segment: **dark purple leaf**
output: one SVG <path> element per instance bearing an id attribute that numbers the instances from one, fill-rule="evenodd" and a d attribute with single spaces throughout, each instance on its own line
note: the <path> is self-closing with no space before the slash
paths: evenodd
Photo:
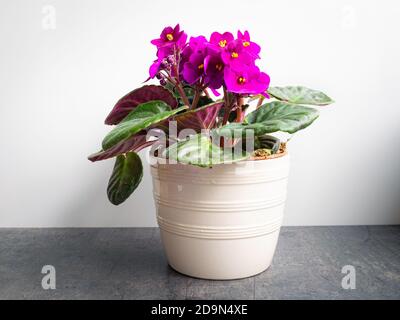
<path id="1" fill-rule="evenodd" d="M 116 145 L 105 151 L 103 150 L 89 156 L 88 159 L 93 162 L 108 159 L 128 152 L 133 151 L 137 152 L 146 147 L 151 145 L 156 141 L 146 141 L 146 133 L 140 133 L 133 136 L 126 140 L 122 141 Z"/>
<path id="2" fill-rule="evenodd" d="M 195 129 L 198 133 L 202 129 L 210 129 L 214 127 L 217 116 L 219 111 L 223 105 L 223 102 L 218 102 L 216 103 L 209 104 L 197 109 L 191 110 L 187 112 L 180 114 L 175 117 L 178 127 L 178 131 L 188 128 Z"/>
<path id="3" fill-rule="evenodd" d="M 153 85 L 147 85 L 140 88 L 134 90 L 123 97 L 117 102 L 113 109 L 107 117 L 104 124 L 113 125 L 118 124 L 121 120 L 127 116 L 134 108 L 140 104 L 150 101 L 155 100 L 159 100 L 163 101 L 168 104 L 172 108 L 177 108 L 177 101 L 173 96 L 168 90 L 161 86 Z"/>

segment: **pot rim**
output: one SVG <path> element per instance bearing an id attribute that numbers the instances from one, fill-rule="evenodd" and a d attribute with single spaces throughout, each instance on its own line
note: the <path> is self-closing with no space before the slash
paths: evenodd
<path id="1" fill-rule="evenodd" d="M 212 167 L 216 166 L 229 165 L 238 165 L 243 164 L 247 162 L 256 162 L 271 161 L 289 157 L 289 154 L 287 150 L 283 152 L 278 154 L 274 154 L 268 157 L 269 158 L 259 157 L 251 157 L 247 159 L 235 162 L 220 163 L 218 164 L 212 165 Z M 195 167 L 199 167 L 197 166 L 192 164 L 188 164 L 180 162 L 169 163 L 164 161 L 167 159 L 156 156 L 152 155 L 154 154 L 149 153 L 150 159 L 150 166 L 154 166 L 155 164 L 172 165 L 178 164 L 179 165 L 186 165 Z"/>
<path id="2" fill-rule="evenodd" d="M 248 159 L 244 160 L 245 161 L 258 161 L 267 160 L 271 160 L 284 157 L 288 155 L 288 151 L 286 149 L 285 151 L 280 153 L 269 155 L 271 156 L 265 157 L 252 157 Z"/>

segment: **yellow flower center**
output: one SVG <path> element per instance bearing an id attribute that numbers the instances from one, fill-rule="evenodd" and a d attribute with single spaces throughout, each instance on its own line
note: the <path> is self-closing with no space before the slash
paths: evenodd
<path id="1" fill-rule="evenodd" d="M 204 68 L 204 64 L 200 64 L 199 66 L 198 64 L 198 69 L 203 69 Z"/>
<path id="2" fill-rule="evenodd" d="M 226 46 L 227 42 L 227 40 L 220 40 L 219 42 L 219 46 L 223 48 L 224 47 Z"/>
<path id="3" fill-rule="evenodd" d="M 221 71 L 223 67 L 223 65 L 222 64 L 218 64 L 215 66 L 218 71 Z"/>
<path id="4" fill-rule="evenodd" d="M 241 76 L 241 77 L 238 78 L 238 82 L 239 84 L 243 84 L 247 81 L 246 80 L 245 78 Z"/>
<path id="5" fill-rule="evenodd" d="M 173 35 L 169 33 L 169 34 L 166 35 L 166 38 L 170 41 L 172 41 L 174 39 Z"/>
<path id="6" fill-rule="evenodd" d="M 250 46 L 250 42 L 248 41 L 244 41 L 243 44 L 244 47 L 246 47 Z"/>
<path id="7" fill-rule="evenodd" d="M 234 58 L 238 58 L 239 56 L 240 55 L 236 52 L 232 52 L 231 57 Z"/>

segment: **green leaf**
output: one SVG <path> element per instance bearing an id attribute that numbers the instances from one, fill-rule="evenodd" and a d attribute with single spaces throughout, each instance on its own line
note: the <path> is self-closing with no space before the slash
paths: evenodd
<path id="1" fill-rule="evenodd" d="M 107 190 L 108 197 L 111 203 L 115 205 L 118 205 L 124 202 L 133 192 L 137 187 L 142 179 L 143 173 L 143 168 L 141 160 L 137 153 L 133 152 L 129 152 L 124 155 L 119 155 L 116 159 L 115 165 L 111 176 L 109 182 Z"/>
<path id="2" fill-rule="evenodd" d="M 135 108 L 139 105 L 151 101 L 160 100 L 164 102 L 173 108 L 177 108 L 177 101 L 169 91 L 161 86 L 157 85 L 146 85 L 142 87 L 134 90 L 127 94 L 118 101 L 104 122 L 109 125 L 114 125 L 118 124 L 122 120 Z"/>
<path id="3" fill-rule="evenodd" d="M 261 124 L 263 128 L 264 134 L 278 131 L 282 131 L 292 133 L 305 128 L 311 124 L 318 116 L 319 114 L 317 110 L 313 108 L 298 105 L 294 105 L 276 101 L 265 104 L 248 115 L 244 120 L 250 125 L 255 125 Z"/>
<path id="4" fill-rule="evenodd" d="M 216 134 L 223 136 L 237 136 L 238 134 L 244 136 L 247 130 L 251 130 L 254 132 L 254 136 L 259 136 L 278 131 L 282 131 L 292 133 L 305 128 L 311 124 L 318 116 L 318 111 L 313 108 L 276 101 L 264 105 L 252 112 L 245 118 L 245 122 L 243 124 L 237 123 L 231 123 L 216 130 Z"/>
<path id="5" fill-rule="evenodd" d="M 261 136 L 257 137 L 257 143 L 259 146 L 259 148 L 267 148 L 271 150 L 272 154 L 274 154 L 278 152 L 281 144 L 279 139 L 275 137 L 268 135 L 263 135 L 265 136 Z"/>
<path id="6" fill-rule="evenodd" d="M 197 134 L 183 141 L 174 144 L 164 151 L 164 156 L 169 159 L 174 160 L 181 163 L 194 165 L 202 167 L 210 167 L 218 164 L 235 162 L 247 159 L 251 155 L 241 150 L 235 152 L 235 150 L 230 148 L 223 149 L 212 143 L 209 137 L 201 134 Z"/>
<path id="7" fill-rule="evenodd" d="M 181 100 L 181 96 L 176 86 L 169 82 L 164 86 L 164 87 L 171 92 L 171 93 L 177 100 Z M 189 85 L 184 85 L 183 88 L 184 91 L 189 100 L 193 99 L 195 92 L 195 88 Z"/>
<path id="8" fill-rule="evenodd" d="M 319 105 L 321 106 L 330 104 L 334 102 L 332 99 L 325 94 L 323 92 L 311 89 L 301 86 L 288 86 L 284 87 L 270 87 L 267 92 L 272 96 L 279 100 L 287 102 L 296 104 Z"/>
<path id="9" fill-rule="evenodd" d="M 272 154 L 274 154 L 279 151 L 280 145 L 280 140 L 277 138 L 273 136 L 269 135 L 263 135 L 254 138 L 254 148 L 255 150 L 260 149 L 270 149 Z M 246 142 L 246 140 L 243 141 Z"/>
<path id="10" fill-rule="evenodd" d="M 138 106 L 127 115 L 112 131 L 107 134 L 102 143 L 103 150 L 107 150 L 121 141 L 126 139 L 146 128 L 152 125 L 160 122 L 183 110 L 189 108 L 186 106 L 171 110 L 171 107 L 164 102 L 156 100 L 144 103 Z"/>

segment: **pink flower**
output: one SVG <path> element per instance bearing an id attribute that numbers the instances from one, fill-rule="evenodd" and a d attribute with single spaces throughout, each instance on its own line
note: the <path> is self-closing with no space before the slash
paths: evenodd
<path id="1" fill-rule="evenodd" d="M 210 39 L 210 43 L 221 49 L 225 48 L 230 42 L 234 40 L 234 38 L 232 34 L 228 32 L 221 34 L 218 32 L 213 32 L 211 35 Z"/>
<path id="2" fill-rule="evenodd" d="M 160 34 L 160 38 L 155 39 L 150 42 L 158 48 L 160 48 L 168 46 L 174 46 L 174 45 L 180 48 L 181 48 L 185 45 L 187 37 L 186 33 L 183 32 L 185 31 L 180 31 L 180 27 L 178 23 L 174 28 L 173 28 L 169 26 L 163 29 L 162 33 Z"/>
<path id="3" fill-rule="evenodd" d="M 268 88 L 270 80 L 269 76 L 265 73 L 260 71 L 257 66 L 251 66 L 249 67 L 244 67 L 240 70 L 235 70 L 231 68 L 225 68 L 224 74 L 224 78 L 226 86 L 228 91 L 241 94 L 266 94 L 266 91 Z"/>
<path id="4" fill-rule="evenodd" d="M 203 53 L 201 52 L 195 52 L 190 56 L 189 61 L 184 64 L 183 69 L 183 77 L 185 81 L 191 85 L 195 83 L 201 78 L 204 73 L 204 63 L 205 57 Z"/>
<path id="5" fill-rule="evenodd" d="M 230 42 L 222 53 L 222 59 L 226 65 L 228 65 L 233 68 L 237 68 L 241 69 L 242 65 L 247 65 L 254 64 L 255 58 L 246 51 L 245 48 L 240 40 L 237 40 Z"/>
<path id="6" fill-rule="evenodd" d="M 255 43 L 250 41 L 250 36 L 248 31 L 245 31 L 243 35 L 240 30 L 239 32 L 238 30 L 237 37 L 240 42 L 241 40 L 242 45 L 245 49 L 244 50 L 248 52 L 256 58 L 259 59 L 259 54 L 261 50 L 260 46 L 259 45 Z"/>
<path id="7" fill-rule="evenodd" d="M 181 50 L 185 46 L 187 38 L 187 34 L 180 30 L 179 23 L 173 28 L 169 26 L 163 29 L 162 33 L 160 34 L 160 38 L 155 39 L 150 42 L 157 47 L 157 56 L 159 60 L 160 60 L 170 55 L 174 54 L 176 50 Z"/>
<path id="8" fill-rule="evenodd" d="M 204 72 L 204 61 L 207 55 L 208 43 L 204 36 L 197 37 L 191 37 L 190 41 L 188 46 L 183 50 L 181 58 L 182 64 L 181 62 L 182 75 L 185 81 L 189 83 L 189 84 L 193 84 L 199 80 L 203 76 Z"/>
<path id="9" fill-rule="evenodd" d="M 155 60 L 151 66 L 150 65 L 149 72 L 150 78 L 154 78 L 159 72 L 161 70 L 162 60 Z"/>
<path id="10" fill-rule="evenodd" d="M 236 41 L 230 32 L 221 33 L 213 31 L 209 41 L 203 36 L 191 37 L 187 44 L 187 35 L 177 25 L 173 28 L 168 26 L 162 31 L 160 38 L 152 40 L 152 44 L 157 45 L 157 58 L 149 68 L 150 79 L 156 77 L 164 84 L 169 77 L 174 78 L 179 77 L 191 86 L 207 87 L 217 94 L 216 90 L 224 86 L 231 92 L 241 94 L 265 94 L 269 84 L 269 76 L 258 68 L 255 63 L 259 58 L 260 46 L 250 40 L 249 31 L 242 32 L 238 31 Z"/>
<path id="11" fill-rule="evenodd" d="M 204 61 L 205 79 L 205 83 L 212 89 L 219 89 L 223 84 L 224 74 L 224 70 L 225 66 L 221 56 L 220 52 L 209 50 L 209 54 L 206 57 Z"/>
<path id="12" fill-rule="evenodd" d="M 151 41 L 151 43 L 157 47 L 157 58 L 149 68 L 149 72 L 150 78 L 154 78 L 165 66 L 164 60 L 172 58 L 170 57 L 175 55 L 175 53 L 181 51 L 185 47 L 187 38 L 187 34 L 180 30 L 179 23 L 173 28 L 169 26 L 164 28 L 160 35 L 160 37 Z"/>

